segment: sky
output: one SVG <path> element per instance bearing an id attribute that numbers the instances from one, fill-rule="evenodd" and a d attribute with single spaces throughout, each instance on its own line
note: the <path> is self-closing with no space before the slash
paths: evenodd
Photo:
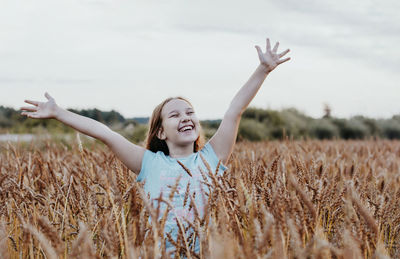
<path id="1" fill-rule="evenodd" d="M 279 52 L 289 48 L 291 60 L 281 65 L 269 74 L 250 106 L 277 110 L 293 107 L 310 116 L 317 118 L 323 115 L 324 103 L 331 107 L 333 116 L 347 118 L 356 115 L 387 119 L 400 112 L 400 0 L 344 0 L 332 1 L 310 0 L 249 0 L 245 1 L 219 0 L 186 1 L 182 0 L 22 0 L 0 0 L 0 104 L 16 108 L 24 106 L 23 99 L 45 101 L 44 93 L 49 91 L 60 107 L 80 109 L 94 108 L 119 111 L 126 118 L 149 116 L 158 103 L 170 96 L 183 96 L 191 100 L 199 119 L 215 119 L 222 118 L 232 99 L 258 66 L 259 60 L 254 46 L 259 45 L 265 50 L 266 37 L 280 42 Z"/>

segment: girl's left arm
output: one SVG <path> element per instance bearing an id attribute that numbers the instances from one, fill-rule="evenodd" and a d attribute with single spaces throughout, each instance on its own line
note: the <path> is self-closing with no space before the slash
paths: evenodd
<path id="1" fill-rule="evenodd" d="M 244 85 L 235 96 L 231 102 L 229 107 L 217 131 L 210 140 L 210 143 L 219 159 L 225 164 L 228 160 L 232 152 L 236 139 L 239 124 L 242 114 L 256 94 L 267 76 L 267 75 L 279 65 L 291 59 L 289 58 L 282 59 L 283 56 L 287 54 L 290 50 L 288 49 L 278 54 L 277 52 L 279 44 L 279 42 L 277 42 L 271 51 L 270 40 L 267 37 L 266 51 L 264 54 L 259 46 L 255 46 L 257 50 L 260 61 L 259 65 L 255 71 Z"/>

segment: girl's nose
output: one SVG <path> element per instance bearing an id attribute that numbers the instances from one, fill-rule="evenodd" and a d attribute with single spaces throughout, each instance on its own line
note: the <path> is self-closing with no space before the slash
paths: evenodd
<path id="1" fill-rule="evenodd" d="M 182 122 L 185 122 L 190 120 L 190 116 L 186 115 L 183 115 L 182 118 Z"/>

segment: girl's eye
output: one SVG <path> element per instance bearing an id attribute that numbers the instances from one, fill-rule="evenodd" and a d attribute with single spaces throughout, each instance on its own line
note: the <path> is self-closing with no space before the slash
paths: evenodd
<path id="1" fill-rule="evenodd" d="M 189 111 L 189 112 L 186 113 L 188 114 L 194 114 L 194 112 L 193 111 Z"/>
<path id="2" fill-rule="evenodd" d="M 179 115 L 177 114 L 172 114 L 171 117 L 177 117 Z"/>

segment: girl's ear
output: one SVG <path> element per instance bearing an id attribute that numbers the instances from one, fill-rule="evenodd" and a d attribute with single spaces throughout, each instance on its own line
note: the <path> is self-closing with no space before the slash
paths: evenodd
<path id="1" fill-rule="evenodd" d="M 157 137 L 161 140 L 165 140 L 166 138 L 166 136 L 162 128 L 163 127 L 160 127 L 157 133 Z"/>

